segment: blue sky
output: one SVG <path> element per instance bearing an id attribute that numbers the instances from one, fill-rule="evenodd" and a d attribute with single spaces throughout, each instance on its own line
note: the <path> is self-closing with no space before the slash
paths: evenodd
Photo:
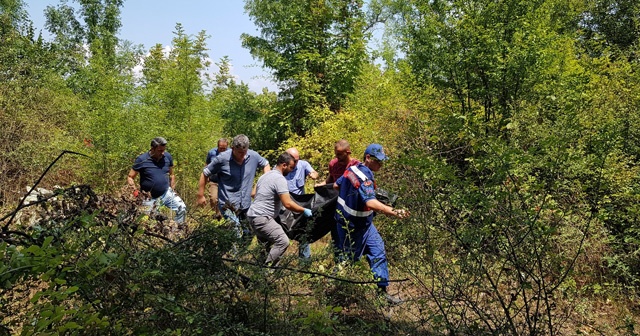
<path id="1" fill-rule="evenodd" d="M 258 36 L 258 31 L 244 10 L 244 1 L 240 0 L 125 0 L 121 13 L 122 27 L 119 34 L 119 38 L 131 41 L 136 44 L 143 44 L 146 50 L 158 43 L 165 46 L 170 45 L 176 23 L 181 23 L 188 34 L 195 35 L 204 29 L 210 37 L 207 41 L 208 53 L 213 63 L 218 61 L 225 55 L 230 57 L 233 68 L 232 72 L 237 79 L 247 83 L 252 90 L 260 93 L 263 87 L 267 87 L 272 91 L 276 91 L 277 87 L 268 77 L 268 72 L 262 69 L 259 61 L 253 59 L 247 49 L 242 48 L 240 38 L 242 32 Z M 27 10 L 37 30 L 42 30 L 44 36 L 48 36 L 44 27 L 45 21 L 43 11 L 48 6 L 55 6 L 59 4 L 59 0 L 26 0 Z M 211 71 L 217 71 L 214 64 Z"/>

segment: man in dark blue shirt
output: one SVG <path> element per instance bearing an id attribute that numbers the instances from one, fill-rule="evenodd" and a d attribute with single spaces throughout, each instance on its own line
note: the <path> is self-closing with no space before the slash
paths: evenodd
<path id="1" fill-rule="evenodd" d="M 373 222 L 374 212 L 378 212 L 403 219 L 409 216 L 409 212 L 401 209 L 395 209 L 382 203 L 376 199 L 375 192 L 376 186 L 373 173 L 380 169 L 384 161 L 388 159 L 380 144 L 371 144 L 366 148 L 363 163 L 359 163 L 346 169 L 344 173 L 334 184 L 334 188 L 339 189 L 339 196 L 337 202 L 335 217 L 337 224 L 337 238 L 334 242 L 336 249 L 341 252 L 340 259 L 357 261 L 364 255 L 366 257 L 381 293 L 391 303 L 400 303 L 399 299 L 387 293 L 388 279 L 388 267 L 384 243 Z"/>
<path id="2" fill-rule="evenodd" d="M 209 177 L 208 191 L 210 204 L 212 208 L 216 212 L 216 216 L 220 216 L 220 211 L 218 207 L 218 174 L 211 174 Z M 210 164 L 213 159 L 223 152 L 227 151 L 228 147 L 228 141 L 224 138 L 220 138 L 217 143 L 217 148 L 212 149 L 207 153 L 206 162 L 207 165 Z"/>
<path id="3" fill-rule="evenodd" d="M 173 161 L 172 157 L 166 150 L 167 141 L 161 137 L 156 137 L 151 142 L 151 147 L 149 151 L 138 156 L 135 161 L 128 175 L 127 181 L 129 185 L 135 188 L 134 178 L 140 173 L 140 190 L 149 195 L 148 199 L 143 202 L 149 212 L 153 211 L 160 206 L 165 206 L 176 212 L 175 222 L 182 226 L 186 213 L 186 206 L 182 200 L 173 190 L 175 186 L 175 176 L 173 170 Z M 137 188 L 134 193 L 138 193 Z"/>

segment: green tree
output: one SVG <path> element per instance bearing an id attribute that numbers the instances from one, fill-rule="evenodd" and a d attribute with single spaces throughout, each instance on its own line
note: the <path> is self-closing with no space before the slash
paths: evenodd
<path id="1" fill-rule="evenodd" d="M 49 6 L 46 11 L 47 27 L 55 37 L 53 44 L 53 50 L 57 57 L 59 73 L 66 78 L 67 85 L 87 103 L 85 110 L 79 113 L 83 115 L 80 135 L 92 144 L 88 149 L 94 158 L 88 178 L 98 186 L 116 186 L 123 176 L 123 150 L 129 147 L 134 133 L 126 110 L 134 94 L 134 83 L 133 69 L 141 52 L 139 48 L 128 43 L 119 44 L 117 34 L 121 26 L 120 15 L 121 0 L 76 0 L 78 6 L 75 8 L 63 2 L 56 7 Z"/>
<path id="2" fill-rule="evenodd" d="M 99 56 L 107 66 L 113 68 L 118 65 L 116 48 L 119 42 L 117 34 L 121 26 L 120 15 L 120 8 L 123 4 L 123 0 L 75 0 L 79 6 L 78 11 L 63 1 L 57 7 L 49 6 L 45 9 L 46 26 L 55 38 L 54 45 L 59 62 L 59 71 L 64 75 L 70 77 L 69 83 L 79 86 L 76 90 L 81 91 L 88 88 L 82 87 L 85 83 L 81 74 L 76 80 L 76 75 L 83 69 L 87 61 L 87 52 L 89 59 Z"/>
<path id="3" fill-rule="evenodd" d="M 583 36 L 585 41 L 595 45 L 591 45 L 592 51 L 599 52 L 604 47 L 615 47 L 623 50 L 627 50 L 637 41 L 640 36 L 640 6 L 637 1 L 629 0 L 599 0 L 592 2 L 588 2 L 591 6 L 584 12 L 580 23 L 583 28 Z"/>
<path id="4" fill-rule="evenodd" d="M 0 28 L 0 34 L 4 35 L 13 30 L 22 30 L 25 26 L 28 21 L 28 15 L 24 7 L 24 1 L 20 0 L 2 0 L 0 3 L 0 16 L 2 24 Z"/>
<path id="5" fill-rule="evenodd" d="M 161 45 L 154 46 L 144 61 L 142 82 L 145 88 L 143 92 L 145 104 L 153 105 L 164 111 L 166 120 L 179 129 L 183 129 L 187 126 L 195 100 L 202 96 L 207 80 L 206 70 L 209 64 L 205 39 L 209 36 L 203 31 L 194 37 L 187 34 L 181 24 L 177 23 L 171 47 L 165 52 Z"/>
<path id="6" fill-rule="evenodd" d="M 195 35 L 188 34 L 180 23 L 176 23 L 172 44 L 166 48 L 159 44 L 151 48 L 144 60 L 140 85 L 135 92 L 140 101 L 128 106 L 130 116 L 136 125 L 144 125 L 136 135 L 135 146 L 138 152 L 148 147 L 149 140 L 156 136 L 165 136 L 169 141 L 169 150 L 176 163 L 176 172 L 178 176 L 178 189 L 189 190 L 190 176 L 197 178 L 204 163 L 204 158 L 214 136 L 221 136 L 211 130 L 219 124 L 217 111 L 212 110 L 205 93 L 210 81 L 207 71 L 210 64 L 207 52 L 206 40 L 208 36 L 204 30 Z"/>
<path id="7" fill-rule="evenodd" d="M 400 14 L 400 25 L 407 58 L 413 70 L 425 85 L 433 84 L 455 97 L 456 112 L 465 115 L 476 115 L 488 125 L 495 122 L 499 130 L 506 125 L 523 101 L 531 98 L 529 94 L 534 87 L 545 80 L 547 70 L 561 64 L 571 55 L 563 55 L 566 42 L 573 37 L 561 34 L 572 21 L 557 19 L 560 13 L 569 17 L 577 17 L 577 10 L 572 3 L 562 4 L 552 1 L 458 1 L 430 1 L 416 0 L 408 3 L 400 1 L 396 6 Z"/>
<path id="8" fill-rule="evenodd" d="M 278 120 L 280 114 L 275 112 L 277 98 L 275 93 L 266 91 L 260 94 L 253 93 L 245 82 L 236 83 L 231 74 L 231 64 L 228 57 L 223 57 L 217 64 L 219 70 L 214 79 L 214 86 L 210 95 L 210 103 L 213 109 L 224 121 L 224 134 L 230 135 L 245 134 L 251 139 L 252 148 L 264 150 L 277 148 L 278 144 L 289 135 L 287 126 L 282 120 Z"/>
<path id="9" fill-rule="evenodd" d="M 261 37 L 242 34 L 243 46 L 249 49 L 252 55 L 273 71 L 273 75 L 281 87 L 280 97 L 285 106 L 281 118 L 289 122 L 292 133 L 302 135 L 328 117 L 318 107 L 327 107 L 335 113 L 341 110 L 348 95 L 353 92 L 355 81 L 366 58 L 365 46 L 366 24 L 362 1 L 341 0 L 285 1 L 247 0 L 245 8 L 261 32 Z"/>
<path id="10" fill-rule="evenodd" d="M 77 141 L 79 125 L 77 112 L 83 105 L 78 98 L 66 87 L 66 83 L 55 71 L 56 59 L 50 43 L 45 42 L 41 37 L 34 37 L 32 25 L 24 9 L 24 1 L 0 1 L 0 122 L 3 126 L 0 134 L 0 206 L 11 204 L 19 198 L 24 186 L 32 184 L 38 177 L 41 172 L 62 149 L 78 150 L 81 143 Z M 63 183 L 74 180 L 79 176 L 78 171 L 69 169 L 69 166 L 55 167 L 69 172 L 61 175 L 56 183 Z"/>

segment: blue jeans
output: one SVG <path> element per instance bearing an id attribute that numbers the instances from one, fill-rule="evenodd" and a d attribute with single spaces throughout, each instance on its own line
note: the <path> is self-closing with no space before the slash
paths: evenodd
<path id="1" fill-rule="evenodd" d="M 299 258 L 305 260 L 305 261 L 309 261 L 311 257 L 311 253 L 310 244 L 308 243 L 300 243 L 299 245 L 298 252 Z"/>
<path id="2" fill-rule="evenodd" d="M 237 214 L 229 208 L 223 209 L 220 206 L 220 210 L 224 218 L 232 222 L 233 224 L 233 228 L 238 238 L 248 239 L 252 239 L 252 234 L 250 230 L 247 225 L 243 225 L 242 221 L 246 219 L 246 214 L 248 209 L 244 210 L 240 210 L 238 214 Z"/>
<path id="3" fill-rule="evenodd" d="M 143 205 L 148 213 L 157 212 L 160 206 L 165 206 L 176 212 L 174 220 L 176 223 L 181 224 L 184 222 L 186 215 L 186 206 L 182 199 L 169 187 L 168 189 L 162 196 L 143 201 Z"/>

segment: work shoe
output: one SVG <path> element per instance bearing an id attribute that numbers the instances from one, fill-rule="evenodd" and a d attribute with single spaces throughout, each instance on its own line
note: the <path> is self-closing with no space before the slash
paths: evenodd
<path id="1" fill-rule="evenodd" d="M 403 301 L 403 300 L 398 297 L 395 296 L 388 293 L 384 292 L 383 296 L 387 303 L 392 306 L 398 305 L 404 302 Z"/>
<path id="2" fill-rule="evenodd" d="M 381 301 L 386 304 L 392 306 L 398 305 L 404 302 L 400 298 L 390 294 L 387 292 L 386 287 L 379 287 L 378 291 L 378 295 Z"/>

